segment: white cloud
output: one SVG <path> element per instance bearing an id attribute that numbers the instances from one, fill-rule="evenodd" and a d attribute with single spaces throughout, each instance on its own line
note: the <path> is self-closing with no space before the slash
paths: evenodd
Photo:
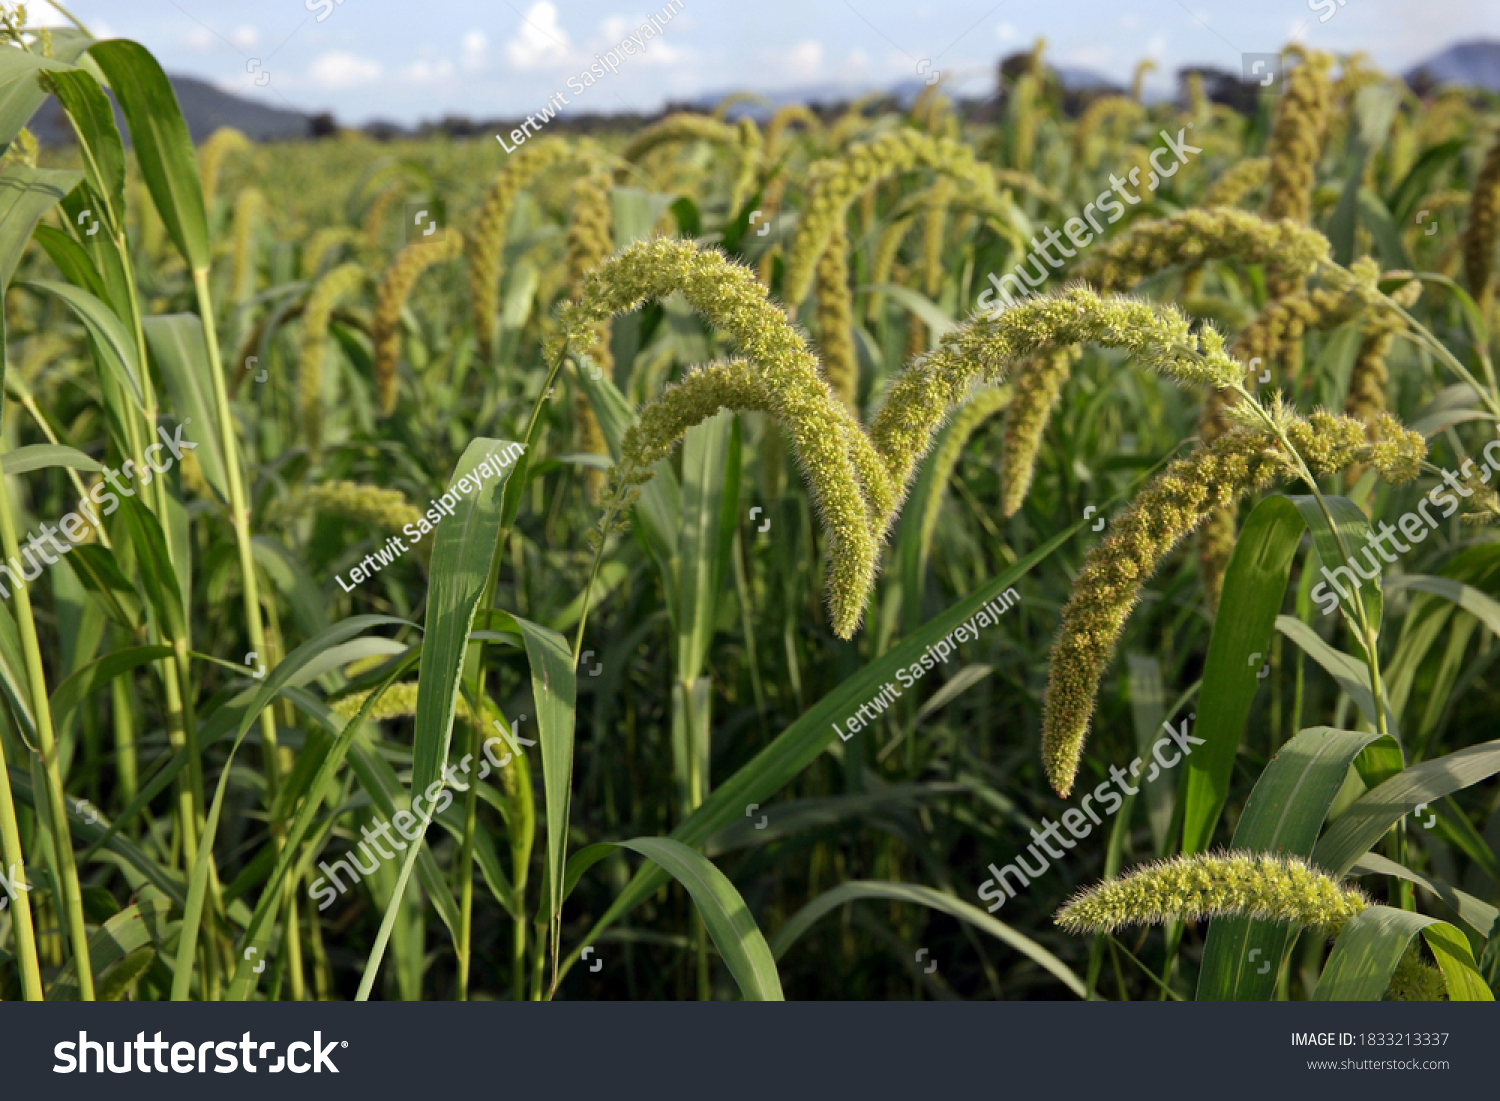
<path id="1" fill-rule="evenodd" d="M 464 35 L 461 44 L 461 62 L 464 69 L 471 72 L 483 69 L 488 61 L 488 38 L 481 30 L 474 29 Z"/>
<path id="2" fill-rule="evenodd" d="M 1152 36 L 1148 41 L 1146 47 L 1146 56 L 1155 61 L 1160 62 L 1167 56 L 1167 40 L 1165 35 L 1159 33 Z"/>
<path id="3" fill-rule="evenodd" d="M 517 29 L 517 34 L 505 43 L 505 52 L 510 61 L 517 69 L 528 70 L 554 66 L 566 60 L 570 54 L 568 37 L 558 23 L 558 9 L 549 0 L 537 0 L 526 13 Z"/>
<path id="4" fill-rule="evenodd" d="M 51 5 L 43 0 L 34 0 L 28 5 L 28 12 L 27 25 L 33 27 L 73 27 L 72 23 Z"/>
<path id="5" fill-rule="evenodd" d="M 379 63 L 344 51 L 330 51 L 319 56 L 310 66 L 308 74 L 313 84 L 321 88 L 332 90 L 347 89 L 374 82 L 381 77 L 383 70 Z"/>
<path id="6" fill-rule="evenodd" d="M 401 79 L 414 84 L 428 84 L 446 81 L 455 75 L 456 69 L 452 62 L 446 59 L 441 59 L 434 63 L 423 59 L 413 63 L 401 72 Z"/>
<path id="7" fill-rule="evenodd" d="M 183 43 L 186 48 L 194 52 L 206 52 L 214 48 L 217 42 L 215 35 L 208 28 L 198 25 L 188 31 L 183 39 Z"/>
<path id="8" fill-rule="evenodd" d="M 237 49 L 246 50 L 255 48 L 260 42 L 260 36 L 258 30 L 253 26 L 246 24 L 236 28 L 230 35 L 230 41 Z"/>
<path id="9" fill-rule="evenodd" d="M 998 39 L 1003 43 L 1008 43 L 1014 40 L 1017 36 L 1016 28 L 1011 23 L 1001 23 L 996 28 L 996 34 Z"/>
<path id="10" fill-rule="evenodd" d="M 805 39 L 792 46 L 781 59 L 783 71 L 788 77 L 798 80 L 811 80 L 821 75 L 824 53 L 823 45 L 817 40 Z"/>

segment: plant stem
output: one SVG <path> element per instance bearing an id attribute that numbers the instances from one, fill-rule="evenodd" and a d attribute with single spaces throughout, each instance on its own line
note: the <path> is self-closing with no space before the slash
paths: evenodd
<path id="1" fill-rule="evenodd" d="M 22 581 L 16 585 L 15 596 L 16 617 L 23 649 L 34 720 L 46 779 L 46 797 L 62 895 L 61 905 L 56 908 L 67 922 L 78 980 L 80 1000 L 94 1001 L 94 988 L 80 888 L 68 824 L 63 785 L 52 723 L 43 663 L 27 585 Z M 20 557 L 8 488 L 0 465 L 0 542 L 6 559 L 20 561 Z M 7 816 L 5 808 L 0 807 L 0 823 Z M 5 801 L 10 801 L 7 773 Z M 33 945 L 32 964 L 36 960 Z M 13 820 L 13 808 L 8 816 Z"/>

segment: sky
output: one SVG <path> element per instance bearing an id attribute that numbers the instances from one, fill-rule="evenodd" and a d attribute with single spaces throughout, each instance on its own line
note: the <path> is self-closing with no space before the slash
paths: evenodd
<path id="1" fill-rule="evenodd" d="M 634 0 L 151 0 L 62 0 L 96 37 L 131 37 L 151 50 L 169 73 L 195 76 L 247 98 L 308 112 L 330 111 L 346 126 L 384 119 L 407 125 L 450 115 L 478 118 L 517 117 L 545 107 L 555 92 L 568 101 L 562 111 L 657 111 L 665 102 L 736 90 L 785 91 L 829 85 L 861 90 L 943 74 L 952 89 L 971 96 L 993 91 L 995 61 L 1045 38 L 1047 60 L 1056 65 L 1088 69 L 1125 84 L 1138 60 L 1153 59 L 1159 68 L 1147 81 L 1148 92 L 1170 93 L 1178 66 L 1201 63 L 1241 72 L 1243 53 L 1274 53 L 1291 41 L 1338 52 L 1365 50 L 1386 71 L 1399 71 L 1461 40 L 1500 39 L 1500 3 L 1495 0 L 987 0 L 667 0 L 671 7 L 634 7 Z M 633 32 L 644 46 L 587 87 L 579 74 Z M 45 0 L 28 4 L 34 22 L 62 22 Z M 664 24 L 650 40 L 638 30 L 654 12 Z"/>

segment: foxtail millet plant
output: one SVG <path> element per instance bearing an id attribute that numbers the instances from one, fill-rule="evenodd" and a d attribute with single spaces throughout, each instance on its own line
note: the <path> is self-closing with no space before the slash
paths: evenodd
<path id="1" fill-rule="evenodd" d="M 850 290 L 848 260 L 849 240 L 846 232 L 833 235 L 818 263 L 816 287 L 818 345 L 824 374 L 837 397 L 852 410 L 857 411 L 858 365 L 853 336 L 852 295 Z"/>
<path id="2" fill-rule="evenodd" d="M 1044 765 L 1052 788 L 1065 798 L 1073 788 L 1101 680 L 1140 591 L 1172 549 L 1218 509 L 1224 509 L 1251 492 L 1270 486 L 1278 477 L 1298 477 L 1306 467 L 1319 477 L 1344 470 L 1358 459 L 1372 462 L 1390 482 L 1408 481 L 1417 474 L 1416 460 L 1427 452 L 1420 435 L 1396 427 L 1384 449 L 1370 445 L 1363 423 L 1319 411 L 1304 420 L 1275 403 L 1268 413 L 1244 393 L 1234 412 L 1243 424 L 1254 423 L 1249 404 L 1275 428 L 1239 427 L 1167 466 L 1111 524 L 1109 535 L 1090 553 L 1062 613 L 1060 627 L 1052 649 L 1044 705 L 1042 748 Z M 1296 452 L 1289 455 L 1282 446 L 1283 434 Z M 1239 385 L 1238 379 L 1226 379 L 1221 385 Z"/>
<path id="3" fill-rule="evenodd" d="M 301 348 L 298 372 L 300 409 L 304 438 L 311 453 L 315 459 L 321 447 L 323 414 L 322 397 L 322 366 L 329 324 L 333 309 L 338 299 L 360 286 L 364 278 L 364 269 L 358 263 L 345 263 L 319 279 L 308 296 L 303 313 Z"/>
<path id="4" fill-rule="evenodd" d="M 432 265 L 458 257 L 463 247 L 463 239 L 454 230 L 442 230 L 434 239 L 419 238 L 405 246 L 382 275 L 376 296 L 376 303 L 372 319 L 372 341 L 374 345 L 374 370 L 378 403 L 382 412 L 388 415 L 394 410 L 397 396 L 397 363 L 400 351 L 401 315 L 407 299 L 418 277 Z"/>
<path id="5" fill-rule="evenodd" d="M 492 183 L 464 245 L 466 255 L 473 322 L 481 360 L 489 364 L 493 358 L 495 329 L 499 312 L 499 288 L 503 250 L 511 214 L 516 198 L 539 173 L 575 157 L 572 147 L 561 137 L 545 137 L 527 142 L 525 146 L 509 156 Z"/>
<path id="6" fill-rule="evenodd" d="M 818 260 L 845 217 L 850 203 L 872 186 L 899 173 L 925 167 L 981 189 L 992 189 L 993 178 L 968 146 L 949 139 L 932 137 L 914 129 L 904 127 L 850 148 L 845 155 L 816 162 L 809 171 L 808 195 L 787 259 L 783 282 L 783 297 L 790 306 L 799 305 L 811 287 Z"/>
<path id="7" fill-rule="evenodd" d="M 1488 302 L 1497 239 L 1500 235 L 1500 135 L 1496 135 L 1489 147 L 1474 184 L 1462 241 L 1464 268 L 1469 292 L 1477 302 Z"/>

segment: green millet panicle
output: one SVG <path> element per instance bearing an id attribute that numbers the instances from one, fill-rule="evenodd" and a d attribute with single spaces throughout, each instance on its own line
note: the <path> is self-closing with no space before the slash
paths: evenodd
<path id="1" fill-rule="evenodd" d="M 818 116 L 803 104 L 793 103 L 778 109 L 768 122 L 764 136 L 766 156 L 773 161 L 779 153 L 782 133 L 793 124 L 800 124 L 810 136 L 821 136 L 824 127 Z"/>
<path id="2" fill-rule="evenodd" d="M 1284 459 L 1273 451 L 1275 439 L 1270 433 L 1232 432 L 1186 457 L 1174 460 L 1110 526 L 1110 534 L 1091 552 L 1062 613 L 1060 630 L 1051 650 L 1049 680 L 1045 695 L 1042 746 L 1043 763 L 1052 787 L 1065 798 L 1073 787 L 1100 681 L 1141 589 L 1169 552 L 1215 509 L 1225 507 L 1247 492 L 1269 485 L 1283 469 Z"/>
<path id="3" fill-rule="evenodd" d="M 239 192 L 235 199 L 232 220 L 232 276 L 230 300 L 237 304 L 245 302 L 255 291 L 256 275 L 255 229 L 264 216 L 267 203 L 259 189 L 249 187 Z"/>
<path id="4" fill-rule="evenodd" d="M 772 412 L 775 400 L 762 376 L 744 359 L 733 359 L 692 368 L 678 383 L 670 385 L 643 409 L 637 424 L 631 426 L 622 438 L 620 465 L 626 482 L 635 480 L 657 462 L 667 457 L 687 430 L 726 409 L 741 412 Z"/>
<path id="5" fill-rule="evenodd" d="M 637 306 L 647 298 L 662 298 L 677 290 L 718 328 L 729 334 L 760 373 L 774 401 L 773 416 L 784 427 L 812 486 L 830 542 L 828 589 L 834 629 L 842 637 L 850 637 L 862 617 L 864 601 L 874 577 L 878 541 L 871 533 L 874 518 L 888 516 L 895 508 L 895 494 L 882 466 L 849 410 L 835 398 L 803 336 L 769 300 L 765 288 L 750 271 L 714 251 L 699 251 L 691 242 L 660 239 L 632 244 L 587 277 L 576 301 L 566 304 L 559 313 L 559 330 L 548 340 L 547 359 L 562 355 L 563 345 L 580 346 L 592 325 Z"/>
<path id="6" fill-rule="evenodd" d="M 1019 365 L 1014 375 L 1013 395 L 1006 412 L 1000 476 L 1002 512 L 1005 517 L 1014 516 L 1023 503 L 1031 485 L 1045 427 L 1070 374 L 1073 362 L 1081 357 L 1081 348 L 1072 346 L 1053 350 L 1031 357 Z"/>
<path id="7" fill-rule="evenodd" d="M 734 146 L 739 144 L 741 137 L 737 127 L 710 116 L 686 112 L 671 114 L 643 130 L 627 144 L 621 155 L 625 162 L 638 163 L 650 152 L 665 145 L 697 141 L 704 141 L 722 145 Z"/>
<path id="8" fill-rule="evenodd" d="M 462 240 L 455 231 L 444 230 L 431 239 L 419 238 L 406 245 L 383 274 L 377 292 L 372 324 L 375 378 L 378 401 L 383 413 L 388 414 L 394 410 L 397 396 L 397 362 L 400 345 L 400 317 L 402 309 L 418 277 L 432 265 L 455 258 L 462 249 Z"/>
<path id="9" fill-rule="evenodd" d="M 1289 276 L 1306 276 L 1328 255 L 1329 244 L 1322 234 L 1292 220 L 1269 221 L 1249 212 L 1220 207 L 1212 210 L 1190 209 L 1164 219 L 1135 223 L 1111 242 L 1094 250 L 1069 275 L 1093 283 L 1103 292 L 1127 289 L 1149 276 L 1174 265 L 1230 258 L 1246 263 L 1264 263 Z"/>
<path id="10" fill-rule="evenodd" d="M 1465 272 L 1469 290 L 1477 301 L 1488 296 L 1497 237 L 1500 233 L 1500 136 L 1497 136 L 1487 153 L 1473 187 L 1466 226 L 1462 240 Z"/>
<path id="11" fill-rule="evenodd" d="M 847 232 L 839 232 L 831 239 L 818 263 L 816 284 L 818 341 L 825 376 L 838 398 L 852 410 L 856 409 L 858 366 L 853 338 L 852 295 L 850 290 L 847 258 L 849 243 Z"/>
<path id="12" fill-rule="evenodd" d="M 360 285 L 364 277 L 364 269 L 357 263 L 347 263 L 331 271 L 317 282 L 308 297 L 303 314 L 301 349 L 299 364 L 299 395 L 304 436 L 311 453 L 316 456 L 320 448 L 322 420 L 322 364 L 330 319 L 337 300 Z"/>
<path id="13" fill-rule="evenodd" d="M 993 179 L 987 167 L 976 160 L 971 147 L 950 139 L 932 137 L 910 127 L 891 131 L 849 149 L 845 156 L 816 162 L 809 171 L 809 195 L 788 254 L 783 283 L 785 302 L 794 307 L 802 302 L 812 285 L 817 262 L 836 230 L 843 225 L 850 203 L 874 184 L 900 173 L 923 166 L 984 190 L 993 189 Z"/>
<path id="14" fill-rule="evenodd" d="M 1293 855 L 1232 851 L 1218 854 L 1193 854 L 1146 865 L 1077 893 L 1056 915 L 1056 922 L 1071 933 L 1113 932 L 1129 926 L 1162 924 L 1174 920 L 1194 921 L 1224 916 L 1241 916 L 1316 928 L 1335 936 L 1351 919 L 1370 905 L 1367 896 Z"/>
<path id="15" fill-rule="evenodd" d="M 613 251 L 611 190 L 608 174 L 597 172 L 581 175 L 572 184 L 572 209 L 567 233 L 565 266 L 567 283 L 570 288 L 578 287 L 586 275 Z M 587 396 L 579 388 L 574 395 L 574 422 L 575 446 L 580 452 L 603 455 L 608 452 L 602 431 Z M 593 341 L 584 351 L 604 375 L 613 378 L 613 366 L 609 322 L 602 322 L 594 328 Z M 604 479 L 603 472 L 589 467 L 583 475 L 586 495 L 593 505 L 600 503 Z"/>
<path id="16" fill-rule="evenodd" d="M 871 440 L 887 464 L 893 484 L 906 486 L 918 461 L 949 408 L 961 401 L 976 378 L 1001 381 L 1015 362 L 1045 349 L 1087 342 L 1122 349 L 1148 367 L 1186 382 L 1224 386 L 1240 380 L 1244 368 L 1225 355 L 1220 335 L 1208 327 L 1193 335 L 1187 317 L 1174 308 L 1121 297 L 1102 297 L 1086 287 L 1071 287 L 1055 294 L 1026 299 L 1004 310 L 979 315 L 946 335 L 936 349 L 912 365 L 889 386 L 884 404 L 870 426 Z"/>
<path id="17" fill-rule="evenodd" d="M 1315 167 L 1321 154 L 1331 106 L 1331 89 L 1328 76 L 1331 60 L 1326 54 L 1313 53 L 1290 70 L 1285 79 L 1285 89 L 1279 99 L 1269 141 L 1270 163 L 1268 174 L 1269 190 L 1265 209 L 1268 217 L 1275 219 L 1289 218 L 1304 223 L 1309 219 Z"/>
<path id="18" fill-rule="evenodd" d="M 220 127 L 214 131 L 198 149 L 201 182 L 205 205 L 211 205 L 216 194 L 223 164 L 230 154 L 237 152 L 247 153 L 253 152 L 254 146 L 243 133 L 233 127 Z"/>
<path id="19" fill-rule="evenodd" d="M 321 227 L 312 233 L 302 251 L 300 270 L 303 278 L 316 278 L 322 271 L 325 261 L 340 248 L 358 243 L 361 237 L 357 231 L 347 226 Z"/>
<path id="20" fill-rule="evenodd" d="M 1073 786 L 1101 679 L 1140 591 L 1171 550 L 1215 511 L 1227 508 L 1248 493 L 1272 484 L 1278 477 L 1295 476 L 1298 470 L 1270 429 L 1238 427 L 1191 454 L 1173 461 L 1110 526 L 1110 534 L 1090 553 L 1061 616 L 1061 625 L 1052 649 L 1044 709 L 1042 745 L 1044 765 L 1053 788 L 1065 797 Z M 1371 448 L 1363 423 L 1319 410 L 1301 419 L 1275 400 L 1268 411 L 1315 476 L 1324 477 L 1343 470 L 1357 460 L 1368 460 L 1388 480 L 1399 483 L 1415 476 L 1426 450 L 1422 437 L 1391 420 L 1382 424 L 1384 440 Z M 1260 423 L 1258 414 L 1236 407 L 1231 414 L 1246 425 Z"/>
<path id="21" fill-rule="evenodd" d="M 939 447 L 930 460 L 933 491 L 927 495 L 920 522 L 919 541 L 923 555 L 930 546 L 944 497 L 941 488 L 947 486 L 970 438 L 989 418 L 1004 408 L 1013 397 L 1010 387 L 996 387 L 977 390 L 954 416 Z"/>
<path id="22" fill-rule="evenodd" d="M 735 180 L 731 189 L 729 209 L 731 213 L 738 212 L 754 192 L 761 168 L 764 143 L 760 130 L 752 118 L 747 117 L 739 120 L 737 127 L 737 139 L 738 163 Z"/>
<path id="23" fill-rule="evenodd" d="M 418 682 L 391 684 L 382 694 L 366 717 L 370 721 L 382 721 L 416 716 Z M 331 711 L 347 721 L 356 717 L 374 689 L 352 693 L 337 700 L 329 705 Z M 467 700 L 461 695 L 457 698 L 455 714 L 458 719 L 470 725 L 477 725 L 475 715 Z"/>
<path id="24" fill-rule="evenodd" d="M 399 532 L 409 523 L 414 524 L 422 517 L 422 511 L 410 503 L 400 490 L 342 480 L 334 480 L 307 487 L 298 493 L 285 507 L 290 511 L 300 513 L 327 514 L 368 523 L 384 531 Z"/>
<path id="25" fill-rule="evenodd" d="M 1266 157 L 1255 157 L 1236 162 L 1216 179 L 1205 192 L 1200 205 L 1207 208 L 1235 206 L 1250 192 L 1264 185 L 1269 174 L 1271 160 Z"/>
<path id="26" fill-rule="evenodd" d="M 499 310 L 500 267 L 509 220 L 517 196 L 542 171 L 568 160 L 573 154 L 565 140 L 559 137 L 544 137 L 526 143 L 524 147 L 509 155 L 494 180 L 465 243 L 473 318 L 481 360 L 490 362 L 493 355 L 494 328 Z"/>

